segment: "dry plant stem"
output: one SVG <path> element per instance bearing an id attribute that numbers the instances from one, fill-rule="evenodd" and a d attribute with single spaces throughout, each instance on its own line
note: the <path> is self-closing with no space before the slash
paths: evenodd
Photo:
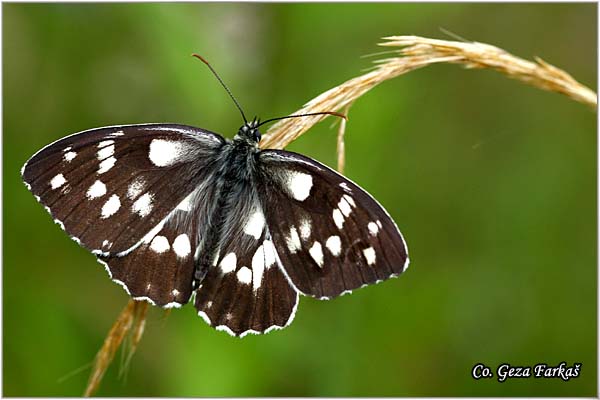
<path id="1" fill-rule="evenodd" d="M 132 300 L 130 300 L 117 319 L 110 330 L 101 348 L 97 354 L 93 366 L 84 395 L 88 397 L 94 394 L 99 386 L 106 370 L 112 361 L 116 352 L 124 339 L 129 333 L 133 332 L 131 351 L 134 351 L 141 338 L 143 331 L 145 318 L 149 303 Z"/>
<path id="2" fill-rule="evenodd" d="M 307 103 L 295 114 L 300 114 L 323 111 L 339 111 L 380 83 L 419 68 L 438 63 L 448 63 L 461 64 L 468 68 L 486 68 L 495 70 L 507 76 L 538 88 L 563 94 L 574 100 L 588 105 L 596 109 L 597 105 L 597 97 L 596 93 L 579 83 L 564 71 L 545 62 L 539 58 L 534 62 L 521 59 L 495 46 L 475 42 L 471 43 L 430 39 L 416 36 L 393 36 L 384 38 L 385 42 L 379 45 L 398 48 L 399 56 L 378 61 L 375 69 L 365 74 L 347 81 L 323 93 Z M 325 115 L 291 120 L 283 120 L 273 125 L 264 136 L 260 147 L 282 149 L 315 124 L 325 118 Z"/>
<path id="3" fill-rule="evenodd" d="M 345 145 L 344 138 L 347 120 L 346 118 L 342 118 L 339 125 L 338 129 L 337 142 L 337 170 L 340 174 L 344 174 L 345 162 Z M 352 104 L 348 104 L 344 109 L 344 115 L 348 116 L 349 110 Z"/>

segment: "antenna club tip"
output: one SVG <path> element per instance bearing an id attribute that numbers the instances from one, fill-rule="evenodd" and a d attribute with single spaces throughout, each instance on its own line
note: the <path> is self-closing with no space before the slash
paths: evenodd
<path id="1" fill-rule="evenodd" d="M 344 114 L 336 112 L 325 112 L 330 115 L 335 116 L 342 118 L 347 121 L 348 121 L 348 117 Z"/>
<path id="2" fill-rule="evenodd" d="M 192 53 L 191 56 L 196 58 L 202 61 L 203 63 L 208 64 L 207 60 L 203 58 L 203 57 L 196 53 Z"/>

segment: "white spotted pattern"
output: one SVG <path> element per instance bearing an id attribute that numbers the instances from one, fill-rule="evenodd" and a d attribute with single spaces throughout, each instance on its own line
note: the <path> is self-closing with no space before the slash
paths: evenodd
<path id="1" fill-rule="evenodd" d="M 151 193 L 146 193 L 141 196 L 134 202 L 132 206 L 132 210 L 142 217 L 149 215 L 153 208 L 153 197 Z"/>
<path id="2" fill-rule="evenodd" d="M 173 297 L 174 296 L 175 297 L 179 295 L 180 293 L 177 289 L 173 289 L 171 293 Z"/>
<path id="3" fill-rule="evenodd" d="M 179 161 L 185 150 L 182 143 L 160 139 L 153 139 L 149 146 L 150 150 L 148 155 L 150 160 L 155 166 L 162 167 L 169 166 Z"/>
<path id="4" fill-rule="evenodd" d="M 317 241 L 315 241 L 313 245 L 310 249 L 309 252 L 314 261 L 318 264 L 319 268 L 323 266 L 323 255 L 322 248 L 321 244 Z"/>
<path id="5" fill-rule="evenodd" d="M 245 284 L 250 284 L 252 281 L 252 272 L 248 267 L 244 266 L 237 272 L 237 278 L 240 283 Z"/>
<path id="6" fill-rule="evenodd" d="M 343 197 L 352 207 L 356 207 L 356 205 L 354 199 L 350 196 L 346 194 L 344 194 Z"/>
<path id="7" fill-rule="evenodd" d="M 110 157 L 104 160 L 99 164 L 99 168 L 97 172 L 98 174 L 102 174 L 108 171 L 114 166 L 116 162 L 116 158 L 113 156 Z"/>
<path id="8" fill-rule="evenodd" d="M 268 269 L 276 262 L 276 251 L 274 246 L 271 240 L 265 240 L 263 243 L 264 248 L 265 260 L 265 268 Z"/>
<path id="9" fill-rule="evenodd" d="M 376 255 L 375 250 L 371 247 L 369 247 L 363 250 L 363 254 L 369 266 L 375 264 L 376 260 Z"/>
<path id="10" fill-rule="evenodd" d="M 308 174 L 295 171 L 289 171 L 287 177 L 287 185 L 290 192 L 293 198 L 297 200 L 302 201 L 306 199 L 310 195 L 310 191 L 313 185 L 313 181 L 312 176 Z"/>
<path id="11" fill-rule="evenodd" d="M 63 158 L 64 158 L 65 161 L 70 162 L 77 156 L 77 153 L 72 151 L 68 151 L 70 152 L 65 153 Z"/>
<path id="12" fill-rule="evenodd" d="M 161 253 L 165 252 L 170 249 L 170 245 L 168 239 L 164 236 L 158 235 L 156 236 L 155 236 L 150 245 L 150 249 L 157 253 Z"/>
<path id="13" fill-rule="evenodd" d="M 347 200 L 343 197 L 342 198 L 338 204 L 338 206 L 340 210 L 345 217 L 349 216 L 352 211 L 351 207 Z"/>
<path id="14" fill-rule="evenodd" d="M 235 254 L 236 253 L 228 253 L 221 261 L 221 262 L 219 266 L 223 274 L 229 273 L 233 271 L 235 271 L 236 267 L 237 258 Z"/>
<path id="15" fill-rule="evenodd" d="M 344 217 L 340 211 L 340 210 L 336 208 L 333 212 L 333 218 L 336 225 L 338 229 L 342 229 L 344 224 Z"/>
<path id="16" fill-rule="evenodd" d="M 300 229 L 300 235 L 302 239 L 306 240 L 310 237 L 311 231 L 311 223 L 309 219 L 305 218 L 301 220 Z"/>
<path id="17" fill-rule="evenodd" d="M 183 258 L 187 257 L 191 252 L 191 246 L 190 241 L 188 235 L 184 233 L 176 237 L 173 243 L 173 249 L 179 258 Z"/>
<path id="18" fill-rule="evenodd" d="M 50 184 L 50 185 L 53 190 L 58 188 L 65 184 L 67 182 L 65 178 L 62 174 L 58 174 L 51 179 Z"/>
<path id="19" fill-rule="evenodd" d="M 326 246 L 333 256 L 339 256 L 341 252 L 341 241 L 339 236 L 334 235 L 328 238 L 325 244 Z"/>
<path id="20" fill-rule="evenodd" d="M 261 285 L 263 273 L 265 268 L 265 258 L 264 245 L 260 245 L 256 251 L 252 259 L 252 266 L 253 288 L 255 292 Z"/>
<path id="21" fill-rule="evenodd" d="M 376 236 L 378 234 L 379 230 L 379 226 L 374 222 L 369 222 L 368 225 L 368 229 L 370 233 L 372 236 Z"/>
<path id="22" fill-rule="evenodd" d="M 292 254 L 296 253 L 301 247 L 301 243 L 296 228 L 292 226 L 290 229 L 290 234 L 286 239 L 286 241 L 288 248 Z"/>
<path id="23" fill-rule="evenodd" d="M 106 185 L 101 181 L 100 180 L 96 180 L 89 188 L 86 194 L 86 195 L 90 200 L 92 199 L 101 197 L 105 195 L 107 191 L 106 189 Z"/>
<path id="24" fill-rule="evenodd" d="M 255 209 L 255 210 L 248 220 L 244 228 L 244 232 L 249 235 L 253 236 L 255 239 L 259 239 L 261 237 L 265 224 L 265 219 L 263 214 L 260 209 Z"/>
<path id="25" fill-rule="evenodd" d="M 143 190 L 145 185 L 145 180 L 142 178 L 138 178 L 129 184 L 128 188 L 127 197 L 132 200 L 138 196 Z"/>
<path id="26" fill-rule="evenodd" d="M 113 140 L 108 140 L 106 141 L 100 142 L 98 145 L 99 151 L 98 149 L 97 156 L 98 160 L 103 160 L 114 155 L 115 148 Z"/>
<path id="27" fill-rule="evenodd" d="M 103 206 L 101 212 L 101 216 L 103 219 L 107 218 L 116 213 L 119 209 L 121 205 L 121 203 L 119 197 L 115 194 L 113 194 Z"/>

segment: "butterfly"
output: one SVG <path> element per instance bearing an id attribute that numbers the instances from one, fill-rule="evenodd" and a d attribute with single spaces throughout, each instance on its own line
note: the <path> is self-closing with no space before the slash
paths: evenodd
<path id="1" fill-rule="evenodd" d="M 321 299 L 330 299 L 358 288 L 394 277 L 406 270 L 409 262 L 406 243 L 392 218 L 374 198 L 353 182 L 316 160 L 293 152 L 259 148 L 261 125 L 269 121 L 247 120 L 240 106 L 210 65 L 203 60 L 227 90 L 243 115 L 244 123 L 232 140 L 204 129 L 178 124 L 142 124 L 104 127 L 73 134 L 44 147 L 26 162 L 21 173 L 27 187 L 71 238 L 94 254 L 105 267 L 111 279 L 122 286 L 132 298 L 165 308 L 179 307 L 192 301 L 198 313 L 209 325 L 235 336 L 263 333 L 288 326 L 294 318 L 300 294 Z"/>

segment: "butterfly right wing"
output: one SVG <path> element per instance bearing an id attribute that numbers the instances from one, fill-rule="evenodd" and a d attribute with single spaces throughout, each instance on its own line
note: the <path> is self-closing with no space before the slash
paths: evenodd
<path id="1" fill-rule="evenodd" d="M 322 299 L 332 298 L 354 289 L 400 275 L 408 265 L 408 252 L 405 241 L 393 220 L 378 202 L 364 190 L 343 176 L 321 163 L 296 153 L 277 150 L 264 150 L 260 155 L 264 186 L 262 199 L 268 225 L 284 270 L 294 285 L 301 293 Z"/>
<path id="2" fill-rule="evenodd" d="M 96 254 L 113 255 L 131 251 L 142 243 L 142 238 L 168 216 L 192 190 L 208 177 L 212 171 L 220 149 L 226 142 L 219 135 L 193 127 L 170 124 L 147 124 L 100 128 L 78 133 L 52 143 L 35 154 L 25 165 L 22 170 L 23 179 L 36 198 L 51 214 L 55 221 L 76 241 Z"/>

